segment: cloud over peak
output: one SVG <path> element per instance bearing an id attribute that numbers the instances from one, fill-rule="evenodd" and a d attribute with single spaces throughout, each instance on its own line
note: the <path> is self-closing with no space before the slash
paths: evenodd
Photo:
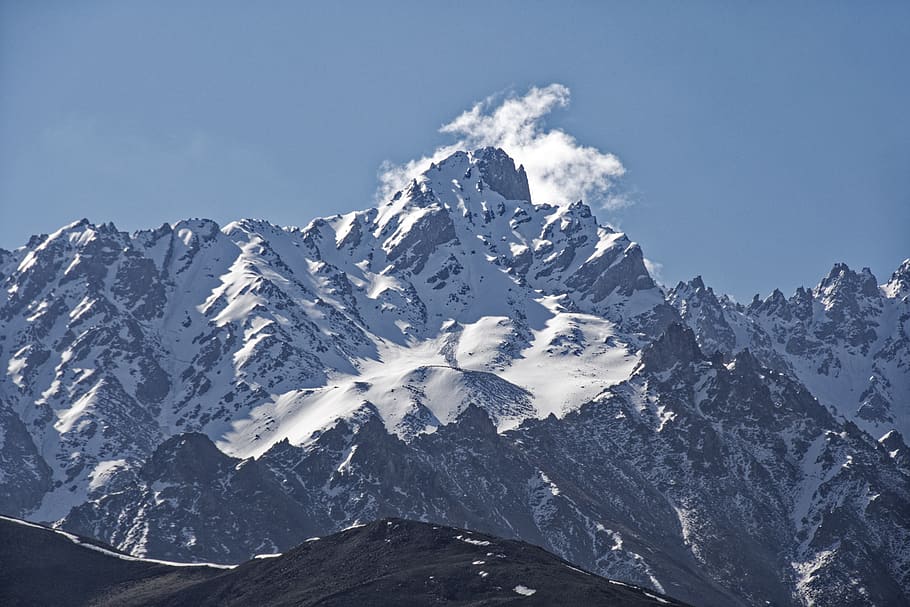
<path id="1" fill-rule="evenodd" d="M 440 132 L 453 135 L 457 141 L 435 150 L 432 155 L 410 161 L 402 165 L 384 165 L 380 172 L 380 195 L 385 197 L 428 168 L 430 162 L 439 161 L 459 150 L 471 150 L 487 146 L 500 147 L 526 169 L 532 196 L 537 202 L 570 203 L 580 199 L 607 207 L 623 206 L 624 197 L 612 195 L 611 186 L 625 171 L 617 156 L 578 143 L 574 137 L 559 129 L 546 129 L 543 119 L 555 109 L 568 106 L 571 92 L 566 86 L 554 83 L 544 87 L 532 87 L 522 96 L 491 97 L 478 103 L 441 128 Z"/>

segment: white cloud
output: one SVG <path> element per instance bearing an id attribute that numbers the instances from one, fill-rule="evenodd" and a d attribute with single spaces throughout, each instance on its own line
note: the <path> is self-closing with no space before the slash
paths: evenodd
<path id="1" fill-rule="evenodd" d="M 487 146 L 500 147 L 526 169 L 532 196 L 536 202 L 569 203 L 582 199 L 589 203 L 613 209 L 628 205 L 628 197 L 612 192 L 614 181 L 623 175 L 624 167 L 616 156 L 579 143 L 574 137 L 558 129 L 545 129 L 544 118 L 555 109 L 568 106 L 570 90 L 562 84 L 551 84 L 541 88 L 533 87 L 523 96 L 508 96 L 503 99 L 487 98 L 439 129 L 442 133 L 451 134 L 457 139 L 454 143 L 439 148 L 431 155 L 399 165 L 384 164 L 380 171 L 380 196 L 385 198 L 425 170 L 431 162 L 438 161 L 459 150 L 471 150 Z"/>
<path id="2" fill-rule="evenodd" d="M 653 279 L 660 284 L 663 284 L 662 272 L 664 267 L 662 263 L 650 259 L 646 257 L 643 260 L 645 267 L 648 272 Z"/>

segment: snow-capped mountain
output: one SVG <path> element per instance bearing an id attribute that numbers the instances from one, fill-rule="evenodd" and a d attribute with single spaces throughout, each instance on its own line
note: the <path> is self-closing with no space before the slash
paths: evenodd
<path id="1" fill-rule="evenodd" d="M 814 289 L 800 288 L 788 299 L 777 289 L 763 301 L 757 297 L 748 305 L 744 306 L 718 296 L 699 277 L 687 283 L 681 283 L 669 292 L 669 300 L 696 334 L 705 351 L 721 351 L 726 358 L 748 348 L 766 364 L 799 378 L 823 404 L 880 438 L 895 430 L 903 436 L 910 434 L 910 290 L 910 260 L 906 260 L 885 284 L 880 285 L 867 267 L 857 273 L 843 264 L 837 264 Z"/>
<path id="2" fill-rule="evenodd" d="M 234 562 L 256 552 L 277 552 L 324 530 L 392 515 L 464 526 L 530 541 L 584 567 L 703 605 L 764 604 L 898 604 L 906 598 L 910 536 L 910 486 L 885 449 L 851 423 L 839 423 L 799 382 L 760 365 L 747 351 L 728 363 L 703 356 L 690 330 L 674 325 L 646 350 L 633 376 L 561 419 L 532 420 L 502 434 L 483 410 L 471 405 L 452 423 L 407 442 L 388 432 L 377 409 L 366 405 L 355 420 L 343 420 L 302 447 L 282 440 L 259 458 L 242 460 L 226 456 L 203 434 L 184 434 L 163 443 L 129 483 L 74 510 L 66 519 L 66 529 L 107 540 L 130 551 L 166 558 Z"/>
<path id="3" fill-rule="evenodd" d="M 197 219 L 132 234 L 82 220 L 0 256 L 0 352 L 6 372 L 0 383 L 0 511 L 91 535 L 137 555 L 234 562 L 379 517 L 397 516 L 464 526 L 531 541 L 592 570 L 700 604 L 887 604 L 910 600 L 910 455 L 904 442 L 910 423 L 910 261 L 885 285 L 840 265 L 816 289 L 741 305 L 716 295 L 698 279 L 666 292 L 648 275 L 639 245 L 597 221 L 585 204 L 555 205 L 532 201 L 526 176 L 502 150 L 488 148 L 447 157 L 377 208 L 312 221 L 305 228 L 284 228 L 248 219 L 223 226 Z"/>
<path id="4" fill-rule="evenodd" d="M 598 225 L 585 204 L 562 207 L 532 204 L 524 175 L 502 151 L 489 149 L 448 158 L 381 208 L 313 221 L 303 229 L 284 229 L 259 221 L 239 221 L 220 229 L 212 221 L 189 221 L 131 235 L 83 220 L 32 242 L 4 259 L 3 278 L 8 297 L 0 311 L 6 373 L 2 382 L 5 406 L 27 426 L 52 474 L 40 467 L 31 473 L 33 486 L 53 485 L 34 517 L 56 520 L 177 432 L 204 431 L 229 455 L 257 456 L 285 437 L 298 444 L 320 429 L 370 402 L 379 409 L 388 430 L 409 438 L 452 420 L 470 401 L 482 405 L 503 429 L 528 418 L 565 413 L 630 373 L 638 345 L 676 316 L 644 268 L 640 248 L 621 234 Z M 555 385 L 549 370 L 568 379 Z"/>

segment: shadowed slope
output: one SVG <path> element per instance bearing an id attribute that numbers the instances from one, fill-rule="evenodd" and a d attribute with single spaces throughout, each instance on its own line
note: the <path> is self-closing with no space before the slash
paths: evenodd
<path id="1" fill-rule="evenodd" d="M 191 567 L 137 560 L 78 537 L 4 518 L 0 519 L 0 601 L 5 605 L 225 605 L 423 605 L 441 603 L 456 605 L 607 605 L 614 606 L 683 605 L 649 592 L 587 573 L 539 548 L 523 543 L 447 527 L 396 519 L 380 521 L 307 542 L 285 554 L 254 559 L 232 569 L 200 565 Z"/>

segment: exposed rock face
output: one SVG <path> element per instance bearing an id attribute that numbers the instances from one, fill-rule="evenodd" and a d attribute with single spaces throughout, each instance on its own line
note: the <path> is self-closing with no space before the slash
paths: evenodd
<path id="1" fill-rule="evenodd" d="M 849 604 L 861 586 L 867 603 L 908 601 L 908 470 L 905 437 L 910 431 L 910 308 L 906 262 L 885 286 L 840 264 L 816 287 L 739 305 L 696 280 L 665 292 L 648 276 L 640 246 L 598 222 L 584 203 L 561 206 L 531 203 L 526 176 L 501 150 L 486 149 L 449 156 L 378 208 L 317 220 L 302 228 L 282 228 L 250 219 L 220 227 L 208 220 L 190 220 L 131 235 L 82 220 L 0 256 L 0 358 L 0 509 L 91 535 L 138 555 L 234 562 L 382 516 L 400 516 L 470 527 L 533 542 L 592 570 L 702 604 Z"/>
<path id="2" fill-rule="evenodd" d="M 47 492 L 51 489 L 52 481 L 50 468 L 42 457 L 27 429 L 18 416 L 6 403 L 0 400 L 0 512 L 26 512 L 36 507 Z"/>
<path id="3" fill-rule="evenodd" d="M 796 606 L 806 599 L 818 605 L 863 604 L 850 589 L 861 584 L 873 604 L 895 604 L 907 599 L 910 534 L 910 482 L 890 455 L 853 424 L 838 422 L 799 382 L 765 367 L 746 350 L 727 363 L 707 359 L 698 349 L 693 332 L 675 325 L 645 350 L 635 375 L 563 419 L 530 420 L 516 430 L 500 434 L 484 410 L 470 405 L 455 422 L 407 443 L 388 433 L 374 408 L 365 406 L 357 422 L 340 422 L 303 449 L 281 441 L 257 460 L 229 460 L 201 435 L 187 435 L 162 445 L 145 468 L 162 472 L 143 476 L 135 488 L 73 512 L 65 527 L 112 540 L 141 537 L 134 530 L 140 520 L 148 536 L 169 538 L 153 547 L 157 556 L 230 562 L 249 557 L 252 537 L 273 550 L 284 550 L 308 537 L 340 529 L 353 522 L 396 516 L 453 524 L 530 541 L 584 567 L 706 605 L 771 603 Z M 220 516 L 233 522 L 230 537 L 218 536 L 211 520 Z M 197 443 L 193 457 L 177 458 L 188 442 Z M 178 538 L 206 536 L 220 540 L 187 544 Z M 128 550 L 150 546 L 119 541 Z"/>
<path id="4" fill-rule="evenodd" d="M 902 435 L 897 430 L 892 430 L 880 439 L 879 442 L 889 455 L 894 461 L 896 466 L 905 473 L 910 474 L 910 451 Z"/>
<path id="5" fill-rule="evenodd" d="M 487 148 L 474 155 L 477 159 L 477 168 L 480 172 L 483 182 L 505 199 L 531 202 L 531 196 L 527 178 L 523 165 L 516 170 L 514 162 L 502 149 Z"/>
<path id="6" fill-rule="evenodd" d="M 288 498 L 276 479 L 255 460 L 238 461 L 220 452 L 205 434 L 185 433 L 171 438 L 160 445 L 134 478 L 112 491 L 74 509 L 67 518 L 66 528 L 91 537 L 106 537 L 111 543 L 125 547 L 141 555 L 167 555 L 183 559 L 192 559 L 191 554 L 201 549 L 212 562 L 233 563 L 260 552 L 273 552 L 278 548 L 271 538 L 282 538 L 282 545 L 287 548 L 289 539 L 303 540 L 316 530 L 299 505 Z M 114 515 L 127 517 L 112 527 L 107 526 Z M 175 550 L 175 545 L 188 547 Z"/>
<path id="7" fill-rule="evenodd" d="M 879 286 L 868 268 L 856 273 L 844 264 L 836 264 L 828 275 L 813 289 L 800 288 L 788 299 L 777 289 L 763 301 L 757 297 L 746 307 L 718 297 L 699 278 L 689 283 L 680 283 L 667 297 L 694 332 L 705 351 L 719 350 L 728 361 L 737 351 L 747 348 L 766 365 L 799 378 L 824 404 L 879 438 L 894 428 L 905 434 L 910 430 L 910 306 L 905 291 L 907 269 L 910 265 L 905 261 L 887 284 Z"/>
<path id="8" fill-rule="evenodd" d="M 696 333 L 700 345 L 708 352 L 730 353 L 736 350 L 736 334 L 724 315 L 724 308 L 712 289 L 704 284 L 703 279 L 699 276 L 688 283 L 679 283 L 668 295 L 668 300 L 678 308 L 680 316 Z"/>
<path id="9" fill-rule="evenodd" d="M 691 330 L 675 322 L 667 328 L 666 332 L 644 349 L 641 360 L 642 365 L 655 372 L 663 372 L 670 371 L 679 364 L 685 365 L 705 359 L 699 347 Z"/>

